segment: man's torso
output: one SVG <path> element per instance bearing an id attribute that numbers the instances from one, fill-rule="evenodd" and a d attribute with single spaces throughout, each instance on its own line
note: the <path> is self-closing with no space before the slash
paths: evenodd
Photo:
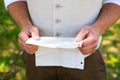
<path id="1" fill-rule="evenodd" d="M 70 0 L 34 0 L 28 0 L 28 7 L 31 18 L 34 24 L 35 25 L 39 27 L 40 31 L 40 35 L 43 36 L 48 36 L 63 37 L 75 37 L 82 27 L 92 24 L 96 19 L 100 11 L 102 4 L 102 0 Z"/>

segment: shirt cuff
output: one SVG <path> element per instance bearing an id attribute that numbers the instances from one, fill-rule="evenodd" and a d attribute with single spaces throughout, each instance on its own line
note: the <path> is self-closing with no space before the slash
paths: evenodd
<path id="1" fill-rule="evenodd" d="M 120 0 L 104 0 L 103 4 L 112 3 L 116 4 L 120 6 Z"/>
<path id="2" fill-rule="evenodd" d="M 7 10 L 7 8 L 11 3 L 19 1 L 27 1 L 25 0 L 4 0 L 5 7 Z"/>

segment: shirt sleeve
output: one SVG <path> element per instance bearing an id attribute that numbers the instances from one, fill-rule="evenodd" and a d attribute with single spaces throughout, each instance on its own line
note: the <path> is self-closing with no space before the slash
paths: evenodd
<path id="1" fill-rule="evenodd" d="M 120 0 L 104 0 L 103 4 L 112 3 L 116 4 L 120 6 Z"/>
<path id="2" fill-rule="evenodd" d="M 9 5 L 14 2 L 21 1 L 28 1 L 26 0 L 4 0 L 5 7 L 7 10 L 8 5 Z"/>

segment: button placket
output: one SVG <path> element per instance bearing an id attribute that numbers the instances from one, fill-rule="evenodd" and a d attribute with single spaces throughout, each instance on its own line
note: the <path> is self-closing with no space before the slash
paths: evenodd
<path id="1" fill-rule="evenodd" d="M 61 10 L 62 6 L 60 2 L 61 1 L 55 0 L 54 0 L 54 4 L 53 7 L 54 5 L 53 11 L 54 9 L 53 14 L 53 36 L 61 36 L 60 35 L 60 33 L 57 29 L 60 25 L 60 24 L 62 21 L 63 20 L 59 17 L 61 17 L 60 12 L 60 8 Z M 59 35 L 58 35 L 58 34 L 59 34 Z"/>

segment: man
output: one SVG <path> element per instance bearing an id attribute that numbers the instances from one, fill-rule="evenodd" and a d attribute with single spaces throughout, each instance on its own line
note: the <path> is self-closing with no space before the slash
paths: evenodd
<path id="1" fill-rule="evenodd" d="M 119 19 L 120 15 L 120 9 L 119 4 L 120 6 L 120 0 L 105 0 L 103 6 L 102 4 L 102 0 L 74 0 L 53 0 L 49 1 L 45 0 L 27 0 L 29 1 L 21 0 L 5 0 L 6 6 L 8 9 L 11 15 L 16 22 L 20 27 L 21 31 L 19 35 L 19 42 L 21 46 L 25 51 L 23 55 L 23 58 L 26 66 L 27 72 L 27 76 L 28 80 L 107 80 L 104 62 L 98 50 L 96 50 L 97 44 L 98 44 L 99 36 L 103 34 L 106 30 L 108 28 Z M 30 37 L 34 38 L 35 40 L 39 40 L 40 36 L 64 37 L 75 37 L 76 42 L 78 42 L 83 39 L 83 44 L 81 48 L 79 48 L 79 51 L 75 51 L 78 49 L 73 50 L 69 50 L 61 49 L 57 52 L 69 53 L 70 52 L 74 53 L 74 55 L 76 55 L 75 53 L 80 52 L 81 51 L 83 55 L 91 53 L 91 55 L 86 58 L 85 61 L 85 65 L 84 70 L 73 68 L 57 66 L 36 66 L 35 61 L 35 55 L 34 53 L 38 50 L 38 46 L 33 45 L 29 45 L 25 43 Z M 48 52 L 52 54 L 52 49 Z M 54 57 L 50 57 L 54 60 L 55 54 Z M 47 55 L 45 55 L 49 57 L 51 56 Z M 49 61 L 51 59 L 48 59 L 48 63 Z M 42 47 L 41 50 L 43 49 Z"/>

